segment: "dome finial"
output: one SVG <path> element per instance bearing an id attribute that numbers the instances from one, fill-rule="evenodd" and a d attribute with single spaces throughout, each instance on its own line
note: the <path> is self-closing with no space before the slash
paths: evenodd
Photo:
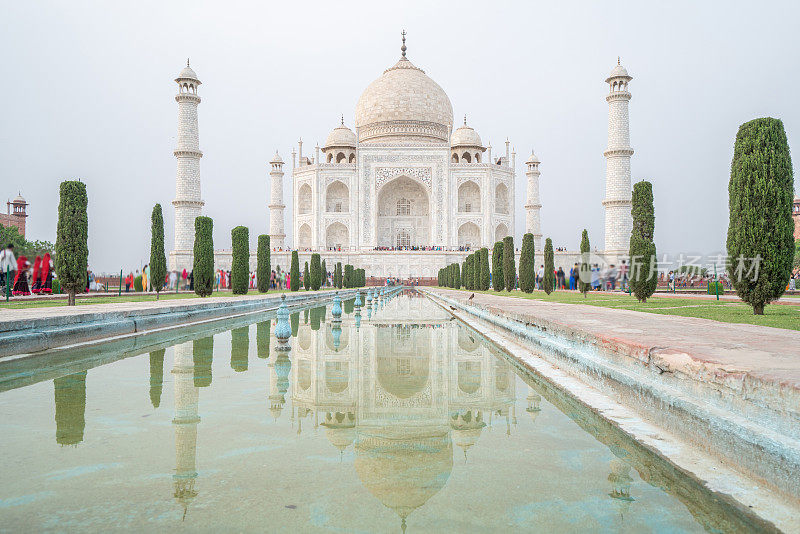
<path id="1" fill-rule="evenodd" d="M 467 116 L 465 113 L 464 118 L 464 126 L 468 125 L 467 124 Z"/>
<path id="2" fill-rule="evenodd" d="M 341 125 L 344 126 L 344 122 L 343 113 L 341 116 Z"/>
<path id="3" fill-rule="evenodd" d="M 187 67 L 191 66 L 190 65 L 189 59 L 187 56 Z"/>
<path id="4" fill-rule="evenodd" d="M 620 63 L 621 59 L 619 55 L 618 57 L 618 66 L 622 65 L 621 64 L 621 61 Z"/>
<path id="5" fill-rule="evenodd" d="M 406 34 L 406 30 L 402 30 L 401 34 L 402 38 L 402 44 L 401 48 L 402 56 L 404 59 L 406 56 L 406 52 L 407 48 L 405 44 L 406 38 L 405 39 Z"/>

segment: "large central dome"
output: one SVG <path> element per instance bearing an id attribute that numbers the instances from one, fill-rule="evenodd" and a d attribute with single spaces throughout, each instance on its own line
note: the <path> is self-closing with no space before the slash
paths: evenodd
<path id="1" fill-rule="evenodd" d="M 440 86 L 406 58 L 404 53 L 400 60 L 369 85 L 362 94 L 356 107 L 355 121 L 359 142 L 363 144 L 429 144 L 448 143 L 453 123 L 453 112 L 451 103 L 447 95 Z"/>

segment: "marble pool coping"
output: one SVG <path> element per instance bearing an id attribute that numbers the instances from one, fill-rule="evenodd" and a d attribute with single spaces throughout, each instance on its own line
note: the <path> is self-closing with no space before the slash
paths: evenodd
<path id="1" fill-rule="evenodd" d="M 1 310 L 0 315 L 0 358 L 23 354 L 35 353 L 57 348 L 137 333 L 145 333 L 166 327 L 183 326 L 199 322 L 276 309 L 281 303 L 281 293 L 184 299 L 171 299 L 136 302 L 93 304 L 68 307 L 49 307 Z M 333 298 L 335 290 L 321 290 L 313 292 L 285 292 L 288 306 L 302 306 L 318 302 L 325 302 Z M 338 292 L 343 297 L 353 296 L 358 289 L 343 289 Z"/>

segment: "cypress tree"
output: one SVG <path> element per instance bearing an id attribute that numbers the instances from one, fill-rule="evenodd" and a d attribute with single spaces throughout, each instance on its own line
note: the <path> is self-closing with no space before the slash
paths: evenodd
<path id="1" fill-rule="evenodd" d="M 632 292 L 640 302 L 645 302 L 655 291 L 657 283 L 657 270 L 654 264 L 655 260 L 656 249 L 653 241 L 654 227 L 654 214 L 652 184 L 646 181 L 640 181 L 634 185 L 632 196 L 632 208 L 631 212 L 633 221 L 629 252 L 631 263 L 629 281 Z"/>
<path id="2" fill-rule="evenodd" d="M 327 284 L 328 278 L 327 274 L 328 274 L 326 263 L 326 262 L 323 258 L 321 265 L 321 287 L 325 287 Z"/>
<path id="3" fill-rule="evenodd" d="M 460 289 L 462 284 L 461 279 L 461 275 L 460 268 L 458 263 L 454 263 L 452 269 L 453 267 L 454 275 L 454 288 L 456 289 Z"/>
<path id="4" fill-rule="evenodd" d="M 270 239 L 269 235 L 259 235 L 257 247 L 257 288 L 259 292 L 265 293 L 269 291 L 269 287 L 271 272 Z"/>
<path id="5" fill-rule="evenodd" d="M 342 287 L 342 267 L 341 262 L 337 262 L 335 266 L 334 273 L 334 287 L 341 289 Z"/>
<path id="6" fill-rule="evenodd" d="M 753 307 L 754 314 L 763 316 L 764 306 L 782 295 L 791 274 L 794 252 L 792 208 L 793 202 L 793 170 L 787 138 L 781 120 L 772 118 L 759 118 L 741 125 L 736 138 L 729 185 L 729 207 L 730 213 L 727 243 L 730 275 L 738 296 Z"/>
<path id="7" fill-rule="evenodd" d="M 505 287 L 505 280 L 503 274 L 503 250 L 504 246 L 502 241 L 497 241 L 494 246 L 492 253 L 492 285 L 495 291 L 502 291 Z"/>
<path id="8" fill-rule="evenodd" d="M 461 264 L 461 286 L 468 290 L 467 285 L 467 275 L 468 277 L 467 268 L 467 264 L 466 257 L 465 259 Z"/>
<path id="9" fill-rule="evenodd" d="M 504 246 L 503 253 L 503 274 L 505 282 L 506 291 L 511 291 L 515 288 L 516 282 L 515 254 L 513 240 L 513 236 L 506 236 L 503 241 Z"/>
<path id="10" fill-rule="evenodd" d="M 87 212 L 88 200 L 85 184 L 79 181 L 65 181 L 60 184 L 60 199 L 58 210 L 57 234 L 55 248 L 54 266 L 62 291 L 68 292 L 68 305 L 75 306 L 75 292 L 83 291 L 86 285 L 88 258 L 88 216 Z"/>
<path id="11" fill-rule="evenodd" d="M 249 283 L 249 231 L 247 227 L 241 226 L 237 226 L 231 230 L 232 249 L 231 286 L 233 294 L 247 294 Z"/>
<path id="12" fill-rule="evenodd" d="M 310 274 L 310 281 L 311 289 L 315 291 L 319 290 L 321 286 L 322 280 L 322 276 L 320 260 L 320 255 L 317 253 L 313 253 L 311 257 Z"/>
<path id="13" fill-rule="evenodd" d="M 545 292 L 549 295 L 554 290 L 555 286 L 554 259 L 554 253 L 551 239 L 547 237 L 544 250 L 544 268 L 543 285 Z"/>
<path id="14" fill-rule="evenodd" d="M 311 278 L 309 270 L 309 264 L 307 260 L 304 265 L 303 280 L 303 285 L 305 290 L 307 291 L 310 289 L 311 285 Z"/>
<path id="15" fill-rule="evenodd" d="M 202 216 L 197 216 L 195 222 L 194 259 L 193 268 L 194 290 L 197 295 L 201 297 L 209 297 L 212 293 L 215 279 L 214 272 L 213 231 L 213 222 L 211 218 Z"/>
<path id="16" fill-rule="evenodd" d="M 490 268 L 489 261 L 488 248 L 484 248 L 480 249 L 481 261 L 481 271 L 480 276 L 481 286 L 481 290 L 485 291 L 489 290 L 490 286 Z"/>
<path id="17" fill-rule="evenodd" d="M 150 272 L 157 295 L 156 299 L 158 300 L 160 291 L 163 289 L 166 272 L 166 259 L 164 247 L 164 227 L 161 204 L 156 204 L 152 210 L 151 219 L 151 240 L 150 263 Z"/>
<path id="18" fill-rule="evenodd" d="M 591 273 L 589 265 L 590 245 L 588 234 L 588 232 L 585 228 L 582 233 L 582 237 L 580 246 L 581 258 L 578 286 L 580 292 L 583 293 L 585 298 L 591 287 Z"/>
<path id="19" fill-rule="evenodd" d="M 299 260 L 298 251 L 292 251 L 292 255 L 290 271 L 290 287 L 291 291 L 299 291 L 300 287 L 300 275 Z"/>
<path id="20" fill-rule="evenodd" d="M 535 265 L 535 243 L 533 234 L 527 232 L 523 237 L 519 270 L 519 286 L 522 291 L 528 293 L 532 293 L 535 287 L 536 270 Z"/>
<path id="21" fill-rule="evenodd" d="M 473 290 L 473 276 L 472 272 L 473 268 L 473 255 L 471 254 L 467 256 L 465 263 L 466 263 L 466 268 L 465 270 L 467 274 L 465 276 L 465 288 L 469 290 Z"/>
<path id="22" fill-rule="evenodd" d="M 344 267 L 343 281 L 342 283 L 344 288 L 349 288 L 353 286 L 351 286 L 352 280 L 351 281 L 352 274 L 352 266 L 349 264 L 345 264 Z"/>

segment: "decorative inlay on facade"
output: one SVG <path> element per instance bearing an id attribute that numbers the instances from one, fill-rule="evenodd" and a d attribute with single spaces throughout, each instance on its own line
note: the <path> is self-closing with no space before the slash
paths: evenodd
<path id="1" fill-rule="evenodd" d="M 400 176 L 407 176 L 424 184 L 430 192 L 431 186 L 431 176 L 432 172 L 430 167 L 378 167 L 375 172 L 375 188 L 377 192 L 382 186 L 382 185 Z"/>

